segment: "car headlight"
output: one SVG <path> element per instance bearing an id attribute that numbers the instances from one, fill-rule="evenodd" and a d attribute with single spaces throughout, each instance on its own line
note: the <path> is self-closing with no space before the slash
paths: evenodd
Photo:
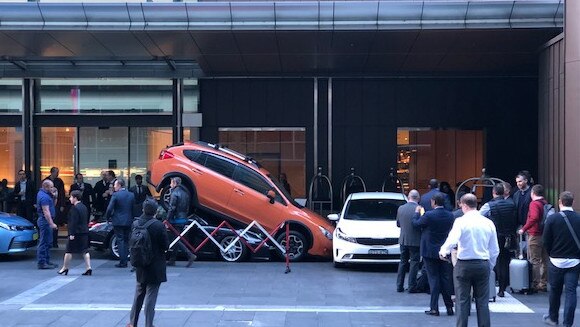
<path id="1" fill-rule="evenodd" d="M 336 237 L 340 239 L 348 242 L 357 243 L 356 238 L 347 236 L 339 227 L 336 231 Z"/>
<path id="2" fill-rule="evenodd" d="M 5 230 L 15 231 L 17 230 L 17 226 L 13 225 L 5 224 L 7 223 L 0 222 L 0 228 L 7 229 Z"/>
<path id="3" fill-rule="evenodd" d="M 332 233 L 327 230 L 321 226 L 318 226 L 321 232 L 327 239 L 332 240 L 333 238 Z"/>

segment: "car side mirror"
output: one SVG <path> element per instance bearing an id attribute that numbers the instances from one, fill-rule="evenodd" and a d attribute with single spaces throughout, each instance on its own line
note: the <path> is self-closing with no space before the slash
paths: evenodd
<path id="1" fill-rule="evenodd" d="M 274 204 L 275 200 L 276 193 L 272 190 L 268 190 L 267 194 L 266 194 L 268 198 L 270 203 L 273 204 Z"/>
<path id="2" fill-rule="evenodd" d="M 338 221 L 339 219 L 339 214 L 328 214 L 327 217 L 329 220 L 334 221 Z"/>

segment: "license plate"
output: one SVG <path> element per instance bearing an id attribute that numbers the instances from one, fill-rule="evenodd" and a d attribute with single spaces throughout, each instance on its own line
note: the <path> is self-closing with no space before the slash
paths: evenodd
<path id="1" fill-rule="evenodd" d="M 38 233 L 34 233 L 33 236 L 33 240 L 37 240 L 38 238 Z"/>
<path id="2" fill-rule="evenodd" d="M 386 255 L 388 254 L 388 250 L 386 249 L 370 249 L 368 253 L 368 254 L 375 255 Z"/>

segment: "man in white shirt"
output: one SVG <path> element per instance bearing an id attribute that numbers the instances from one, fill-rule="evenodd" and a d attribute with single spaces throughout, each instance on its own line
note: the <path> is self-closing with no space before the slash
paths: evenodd
<path id="1" fill-rule="evenodd" d="M 489 298 L 489 279 L 490 271 L 495 265 L 499 252 L 496 229 L 492 221 L 477 212 L 477 198 L 472 194 L 466 194 L 461 198 L 460 206 L 465 215 L 456 219 L 445 243 L 441 246 L 439 254 L 442 260 L 447 260 L 453 247 L 457 246 L 457 256 L 458 260 L 454 268 L 454 276 L 456 300 L 457 327 L 467 327 L 471 303 L 470 293 L 472 288 L 476 304 L 478 327 L 490 327 L 490 316 L 488 304 Z"/>

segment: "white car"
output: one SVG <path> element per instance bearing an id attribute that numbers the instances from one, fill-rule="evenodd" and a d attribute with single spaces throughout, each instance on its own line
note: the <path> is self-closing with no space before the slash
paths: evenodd
<path id="1" fill-rule="evenodd" d="M 381 192 L 362 192 L 349 195 L 340 214 L 331 214 L 327 216 L 330 220 L 338 221 L 333 236 L 333 259 L 335 267 L 341 267 L 348 263 L 398 263 L 400 258 L 400 248 L 398 243 L 401 229 L 396 225 L 397 208 L 408 201 L 403 193 Z"/>

